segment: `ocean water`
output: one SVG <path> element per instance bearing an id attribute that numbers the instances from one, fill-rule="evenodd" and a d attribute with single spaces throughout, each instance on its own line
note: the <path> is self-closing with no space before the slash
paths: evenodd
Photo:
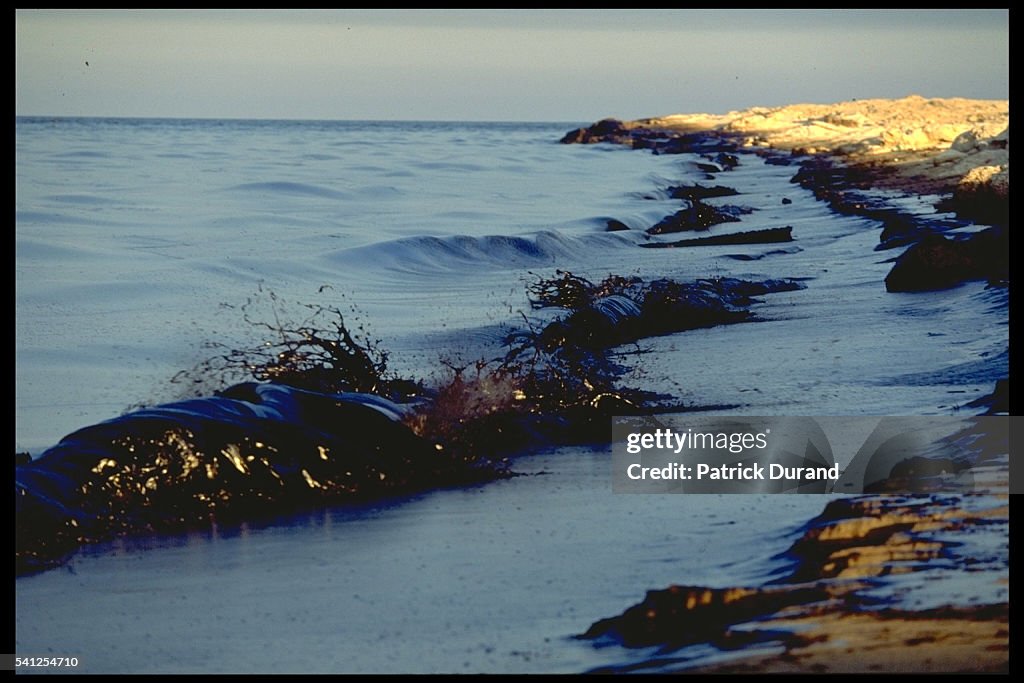
<path id="1" fill-rule="evenodd" d="M 696 155 L 658 156 L 617 147 L 556 144 L 573 123 L 314 122 L 18 118 L 16 122 L 16 450 L 38 453 L 75 429 L 113 417 L 134 405 L 174 401 L 188 389 L 170 378 L 211 356 L 210 342 L 251 347 L 265 332 L 244 321 L 241 305 L 253 298 L 257 316 L 300 318 L 305 304 L 338 305 L 388 351 L 395 372 L 427 379 L 444 376 L 445 367 L 499 354 L 503 336 L 531 316 L 524 286 L 561 268 L 585 276 L 804 278 L 805 290 L 770 295 L 753 307 L 759 321 L 646 339 L 625 359 L 632 385 L 671 394 L 690 406 L 715 405 L 746 415 L 940 415 L 962 410 L 1007 374 L 1008 292 L 976 281 L 942 293 L 888 294 L 883 282 L 897 251 L 877 252 L 879 222 L 837 214 L 789 180 L 797 170 L 745 154 L 735 169 L 707 178 Z M 613 496 L 606 449 L 581 447 L 521 458 L 515 469 L 536 475 L 468 489 L 436 492 L 366 508 L 328 511 L 257 528 L 98 545 L 77 555 L 65 568 L 17 580 L 18 654 L 80 655 L 89 671 L 580 671 L 629 658 L 570 639 L 597 619 L 619 613 L 651 590 L 676 582 L 725 586 L 762 581 L 798 526 L 825 505 L 818 496 Z M 742 194 L 707 202 L 751 207 L 741 222 L 715 226 L 718 233 L 791 225 L 793 244 L 642 250 L 643 230 L 680 207 L 663 190 L 681 182 L 729 185 Z M 930 199 L 887 195 L 887 201 L 923 215 L 934 214 Z M 631 231 L 605 232 L 608 219 L 622 220 Z"/>

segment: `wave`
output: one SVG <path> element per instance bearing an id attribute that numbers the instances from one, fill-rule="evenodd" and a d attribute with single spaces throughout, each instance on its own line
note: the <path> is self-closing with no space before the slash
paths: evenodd
<path id="1" fill-rule="evenodd" d="M 225 188 L 229 191 L 298 196 L 305 196 L 327 198 L 341 200 L 351 200 L 353 195 L 348 193 L 317 185 L 285 181 L 276 181 L 272 182 L 260 182 L 240 184 Z"/>
<path id="2" fill-rule="evenodd" d="M 86 206 L 118 204 L 122 204 L 123 202 L 110 198 L 87 194 L 80 193 L 78 194 L 63 194 L 51 195 L 46 199 L 62 203 Z"/>
<path id="3" fill-rule="evenodd" d="M 576 259 L 583 251 L 635 244 L 637 239 L 619 234 L 597 234 L 575 237 L 552 231 L 543 231 L 530 236 L 506 236 L 496 235 L 479 237 L 464 235 L 446 237 L 424 236 L 405 238 L 335 251 L 326 256 L 332 263 L 353 267 L 373 263 L 374 267 L 406 272 L 463 271 L 469 268 L 515 268 L 564 264 L 566 259 Z"/>
<path id="4" fill-rule="evenodd" d="M 473 173 L 482 172 L 488 170 L 485 166 L 474 163 L 464 163 L 448 162 L 432 161 L 430 162 L 421 162 L 413 164 L 417 168 L 424 169 L 430 171 L 453 171 L 469 173 Z"/>
<path id="5" fill-rule="evenodd" d="M 84 216 L 54 212 L 16 210 L 16 223 L 81 225 L 94 226 L 122 226 L 126 224 L 120 221 L 92 219 Z"/>
<path id="6" fill-rule="evenodd" d="M 53 156 L 57 158 L 67 159 L 80 158 L 110 158 L 111 154 L 105 151 L 85 150 L 78 150 L 54 154 Z"/>
<path id="7" fill-rule="evenodd" d="M 300 156 L 301 159 L 315 161 L 329 161 L 338 160 L 342 157 L 336 155 L 320 153 L 308 153 Z"/>
<path id="8" fill-rule="evenodd" d="M 124 535 L 177 531 L 217 523 L 250 521 L 336 502 L 353 502 L 496 478 L 507 474 L 502 457 L 554 444 L 606 439 L 610 416 L 652 410 L 653 393 L 618 387 L 622 369 L 611 360 L 609 349 L 641 338 L 754 319 L 744 307 L 758 301 L 753 297 L 802 287 L 794 281 L 752 282 L 722 278 L 683 282 L 611 276 L 597 285 L 564 271 L 559 278 L 538 281 L 530 289 L 534 308 L 561 308 L 567 313 L 539 330 L 529 328 L 508 336 L 497 358 L 475 362 L 475 377 L 457 370 L 449 383 L 433 391 L 414 379 L 387 379 L 387 354 L 358 343 L 339 317 L 326 319 L 323 333 L 308 321 L 296 329 L 279 328 L 280 344 L 260 343 L 258 350 L 229 352 L 198 368 L 203 377 L 217 376 L 218 361 L 228 363 L 222 370 L 243 369 L 260 381 L 237 384 L 214 395 L 142 409 L 71 433 L 37 459 L 16 466 L 16 568 L 22 574 L 57 565 L 80 545 Z M 538 249 L 530 240 L 470 240 L 474 248 L 498 244 L 518 253 Z"/>
<path id="9" fill-rule="evenodd" d="M 356 393 L 322 394 L 279 385 L 247 383 L 231 387 L 218 395 L 139 410 L 74 432 L 33 461 L 16 468 L 16 563 L 20 574 L 46 568 L 83 543 L 128 534 L 199 527 L 213 518 L 222 521 L 256 519 L 291 509 L 307 509 L 327 500 L 361 500 L 421 489 L 423 480 L 436 485 L 453 485 L 495 477 L 494 472 L 448 456 L 438 445 L 417 436 L 400 421 L 410 408 L 377 396 Z"/>

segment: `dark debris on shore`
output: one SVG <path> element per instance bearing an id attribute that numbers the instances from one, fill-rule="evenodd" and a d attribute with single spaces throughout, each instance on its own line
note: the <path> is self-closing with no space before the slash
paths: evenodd
<path id="1" fill-rule="evenodd" d="M 506 338 L 503 354 L 456 369 L 441 387 L 429 387 L 421 379 L 393 377 L 388 370 L 388 354 L 360 333 L 352 333 L 338 308 L 306 305 L 302 324 L 285 323 L 282 302 L 271 294 L 274 323 L 258 320 L 244 307 L 245 319 L 269 338 L 249 348 L 228 349 L 178 379 L 210 381 L 248 375 L 248 380 L 199 397 L 136 410 L 70 434 L 36 459 L 15 458 L 16 572 L 23 575 L 58 565 L 82 545 L 125 536 L 172 533 L 261 520 L 331 504 L 356 503 L 511 476 L 507 457 L 559 444 L 609 442 L 611 416 L 688 409 L 664 396 L 621 385 L 623 372 L 611 349 L 649 337 L 704 327 L 756 320 L 749 307 L 764 295 L 803 287 L 793 280 L 746 281 L 719 277 L 688 282 L 610 276 L 598 284 L 561 270 L 552 278 L 538 278 L 527 290 L 533 308 L 558 308 L 565 313 L 545 325 L 531 324 Z"/>
<path id="2" fill-rule="evenodd" d="M 991 194 L 953 192 L 941 198 L 935 211 L 957 214 L 957 218 L 917 215 L 894 207 L 869 192 L 880 179 L 892 173 L 884 167 L 839 164 L 832 157 L 799 153 L 785 154 L 772 150 L 744 148 L 742 136 L 719 131 L 689 132 L 649 128 L 639 124 L 606 118 L 590 126 L 570 131 L 560 140 L 564 144 L 609 143 L 650 150 L 656 154 L 698 154 L 716 163 L 715 172 L 721 172 L 739 163 L 736 155 L 745 150 L 765 157 L 768 163 L 800 166 L 791 181 L 812 192 L 818 200 L 826 202 L 837 213 L 864 217 L 881 223 L 879 250 L 903 248 L 884 284 L 889 292 L 931 291 L 951 288 L 968 281 L 983 280 L 994 286 L 1007 286 L 1009 278 L 1008 199 Z M 729 188 L 683 187 L 677 195 L 691 204 L 648 229 L 649 234 L 706 229 L 717 223 L 739 220 L 742 210 L 737 207 L 709 207 L 700 201 L 709 196 L 727 196 Z M 976 222 L 992 226 L 979 233 L 943 235 Z M 693 242 L 690 246 L 718 242 Z"/>

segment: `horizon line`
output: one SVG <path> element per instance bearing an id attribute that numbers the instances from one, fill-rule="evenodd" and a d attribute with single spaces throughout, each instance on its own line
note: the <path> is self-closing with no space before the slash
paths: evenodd
<path id="1" fill-rule="evenodd" d="M 110 115 L 48 114 L 16 114 L 15 119 L 68 119 L 109 120 L 142 120 L 165 121 L 171 120 L 194 121 L 228 121 L 251 122 L 259 121 L 272 122 L 304 122 L 311 123 L 334 122 L 377 122 L 400 123 L 497 123 L 504 124 L 527 123 L 567 123 L 571 124 L 587 120 L 583 119 L 568 120 L 514 119 L 449 119 L 411 118 L 407 119 L 397 118 L 381 118 L 377 119 L 363 118 L 324 118 L 266 117 L 216 116 L 174 116 L 152 115 Z"/>

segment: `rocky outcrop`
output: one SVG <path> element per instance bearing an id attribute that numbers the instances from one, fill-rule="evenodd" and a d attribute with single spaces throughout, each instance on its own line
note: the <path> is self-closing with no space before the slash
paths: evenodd
<path id="1" fill-rule="evenodd" d="M 637 133 L 637 125 L 612 118 L 608 118 L 599 121 L 590 126 L 572 130 L 563 137 L 560 142 L 564 144 L 591 144 L 603 142 L 632 145 L 633 138 Z"/>
<path id="2" fill-rule="evenodd" d="M 928 234 L 898 257 L 885 281 L 887 292 L 910 292 L 946 289 L 973 280 L 986 280 L 993 283 L 1002 283 L 1009 279 L 1009 248 L 1005 230 L 1001 228 L 990 228 L 978 233 L 965 236 L 949 237 L 937 234 Z"/>
<path id="3" fill-rule="evenodd" d="M 647 234 L 654 235 L 666 234 L 687 231 L 697 231 L 706 230 L 714 225 L 727 222 L 737 222 L 741 220 L 739 216 L 751 213 L 751 209 L 734 206 L 714 206 L 704 203 L 697 199 L 689 200 L 689 206 L 666 217 L 646 230 Z"/>

